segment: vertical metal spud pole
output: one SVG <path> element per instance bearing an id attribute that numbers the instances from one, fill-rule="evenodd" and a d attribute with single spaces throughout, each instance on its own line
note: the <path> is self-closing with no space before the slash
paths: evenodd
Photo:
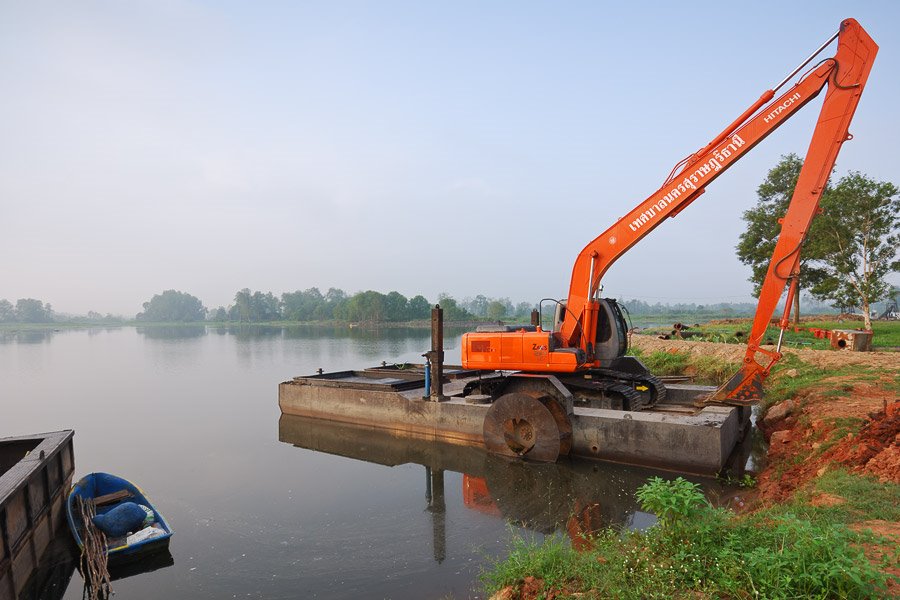
<path id="1" fill-rule="evenodd" d="M 435 305 L 431 313 L 431 332 L 432 346 L 429 359 L 431 364 L 431 388 L 430 392 L 431 400 L 437 402 L 443 398 L 442 390 L 443 382 L 443 362 L 444 358 L 443 345 L 443 310 L 439 305 Z"/>

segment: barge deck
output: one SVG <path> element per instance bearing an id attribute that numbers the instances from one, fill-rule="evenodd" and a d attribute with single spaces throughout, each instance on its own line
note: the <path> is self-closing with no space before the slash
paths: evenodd
<path id="1" fill-rule="evenodd" d="M 404 436 L 484 448 L 492 402 L 489 396 L 471 393 L 474 387 L 496 375 L 491 372 L 465 370 L 460 367 L 443 367 L 441 395 L 427 396 L 425 366 L 408 364 L 296 377 L 279 385 L 279 406 L 283 414 L 380 429 Z M 564 432 L 566 454 L 614 462 L 711 476 L 721 471 L 749 427 L 749 409 L 745 407 L 717 406 L 694 407 L 695 397 L 715 390 L 705 386 L 669 384 L 665 400 L 652 408 L 638 411 L 580 406 L 569 397 L 565 420 L 572 430 Z M 531 432 L 540 437 L 542 430 L 537 428 Z M 559 437 L 549 443 L 559 445 Z M 535 448 L 543 442 L 538 438 Z"/>

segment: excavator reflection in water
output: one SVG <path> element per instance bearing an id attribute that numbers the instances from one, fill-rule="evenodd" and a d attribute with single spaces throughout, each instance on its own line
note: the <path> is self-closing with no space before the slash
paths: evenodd
<path id="1" fill-rule="evenodd" d="M 613 524 L 605 520 L 601 503 L 597 501 L 584 501 L 580 497 L 570 498 L 571 506 L 566 509 L 569 515 L 565 522 L 565 530 L 575 550 L 591 549 L 590 537 Z M 463 501 L 466 508 L 488 515 L 513 521 L 506 515 L 497 504 L 504 499 L 498 494 L 498 501 L 494 501 L 494 495 L 491 491 L 486 478 L 463 474 Z M 547 534 L 559 530 L 559 523 L 556 519 L 551 530 L 541 532 Z M 534 523 L 533 519 L 518 520 L 524 527 Z M 529 529 L 537 529 L 532 525 Z"/>
<path id="2" fill-rule="evenodd" d="M 279 441 L 301 448 L 387 466 L 396 466 L 413 463 L 425 466 L 424 482 L 426 509 L 431 515 L 432 523 L 434 560 L 442 563 L 447 557 L 447 537 L 445 475 L 448 471 L 462 474 L 462 496 L 465 507 L 479 513 L 500 518 L 519 526 L 545 535 L 565 531 L 576 548 L 583 547 L 589 535 L 609 526 L 640 527 L 652 524 L 653 517 L 641 511 L 633 492 L 649 478 L 659 472 L 598 462 L 573 460 L 557 463 L 530 463 L 497 456 L 476 448 L 432 440 L 402 437 L 388 431 L 282 414 L 279 422 Z M 696 479 L 710 490 L 717 486 L 712 480 Z"/>

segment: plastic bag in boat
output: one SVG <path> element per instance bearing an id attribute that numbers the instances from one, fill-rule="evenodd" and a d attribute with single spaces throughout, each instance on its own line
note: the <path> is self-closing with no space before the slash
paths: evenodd
<path id="1" fill-rule="evenodd" d="M 97 515 L 92 519 L 93 523 L 104 533 L 109 537 L 116 538 L 124 536 L 130 532 L 136 530 L 143 525 L 148 513 L 139 505 L 133 502 L 123 502 L 105 513 Z"/>

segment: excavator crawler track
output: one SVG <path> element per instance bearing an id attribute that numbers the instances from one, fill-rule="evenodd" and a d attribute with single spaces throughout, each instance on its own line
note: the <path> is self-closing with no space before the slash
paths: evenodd
<path id="1" fill-rule="evenodd" d="M 572 391 L 577 400 L 579 396 L 579 391 L 586 392 L 591 395 L 599 393 L 608 398 L 620 399 L 622 403 L 622 409 L 628 411 L 639 411 L 646 407 L 643 395 L 630 385 L 611 379 L 565 379 L 564 384 Z"/>
<path id="2" fill-rule="evenodd" d="M 665 400 L 666 396 L 666 390 L 665 386 L 661 380 L 649 373 L 637 374 L 608 369 L 595 369 L 592 372 L 614 381 L 627 385 L 638 391 L 646 391 L 639 388 L 646 387 L 650 397 L 644 402 L 644 408 L 650 408 Z"/>

